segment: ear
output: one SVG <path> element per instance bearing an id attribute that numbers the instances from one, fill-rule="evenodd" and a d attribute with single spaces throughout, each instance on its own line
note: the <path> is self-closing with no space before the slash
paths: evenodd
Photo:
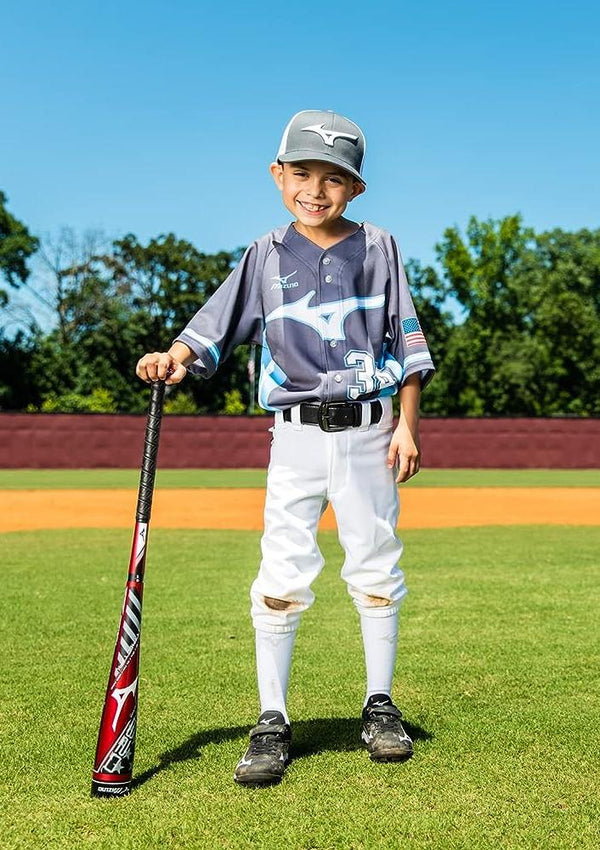
<path id="1" fill-rule="evenodd" d="M 270 166 L 270 172 L 272 176 L 277 187 L 281 190 L 283 187 L 283 166 L 277 162 L 273 162 Z"/>
<path id="2" fill-rule="evenodd" d="M 354 180 L 349 200 L 350 201 L 354 200 L 358 196 L 366 191 L 366 186 L 361 182 L 357 180 Z"/>

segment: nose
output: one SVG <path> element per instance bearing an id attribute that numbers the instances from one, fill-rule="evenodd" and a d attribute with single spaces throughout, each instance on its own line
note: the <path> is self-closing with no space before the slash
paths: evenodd
<path id="1" fill-rule="evenodd" d="M 308 189 L 308 194 L 315 198 L 323 197 L 323 185 L 320 177 L 315 175 L 310 182 Z"/>

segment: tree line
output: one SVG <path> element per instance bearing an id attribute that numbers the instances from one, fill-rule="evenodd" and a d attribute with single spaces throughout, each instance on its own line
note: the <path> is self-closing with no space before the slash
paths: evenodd
<path id="1" fill-rule="evenodd" d="M 470 219 L 463 233 L 457 226 L 447 228 L 435 248 L 436 266 L 409 259 L 406 266 L 414 301 L 439 372 L 423 397 L 423 414 L 443 416 L 600 416 L 600 230 L 534 232 L 517 214 L 497 220 Z M 149 390 L 134 377 L 135 364 L 143 352 L 166 349 L 188 320 L 219 286 L 242 256 L 243 249 L 206 254 L 173 234 L 160 235 L 143 244 L 133 233 L 112 241 L 100 233 L 77 234 L 66 228 L 54 238 L 39 239 L 7 207 L 7 197 L 0 191 L 0 410 L 53 411 L 144 412 Z M 174 413 L 244 413 L 253 408 L 251 379 L 256 352 L 249 346 L 240 346 L 209 381 L 189 380 L 168 396 L 167 411 Z"/>

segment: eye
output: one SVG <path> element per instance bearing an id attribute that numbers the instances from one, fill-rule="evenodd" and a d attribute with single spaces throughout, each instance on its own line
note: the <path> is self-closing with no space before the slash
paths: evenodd
<path id="1" fill-rule="evenodd" d="M 298 177 L 303 178 L 307 176 L 307 172 L 303 171 L 298 169 L 293 172 L 294 176 Z"/>
<path id="2" fill-rule="evenodd" d="M 333 176 L 329 178 L 331 182 L 337 185 L 342 185 L 342 181 L 340 178 Z"/>

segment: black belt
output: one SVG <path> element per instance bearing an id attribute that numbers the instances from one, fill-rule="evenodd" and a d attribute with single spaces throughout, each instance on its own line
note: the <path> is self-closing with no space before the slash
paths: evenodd
<path id="1" fill-rule="evenodd" d="M 345 430 L 350 427 L 359 427 L 362 423 L 362 407 L 361 403 L 343 402 L 325 402 L 321 403 L 300 403 L 300 424 L 318 425 L 324 431 L 329 432 Z M 372 401 L 370 405 L 370 420 L 368 424 L 375 424 L 380 421 L 383 413 L 383 407 L 379 401 Z M 283 421 L 292 422 L 291 408 L 283 410 Z"/>

